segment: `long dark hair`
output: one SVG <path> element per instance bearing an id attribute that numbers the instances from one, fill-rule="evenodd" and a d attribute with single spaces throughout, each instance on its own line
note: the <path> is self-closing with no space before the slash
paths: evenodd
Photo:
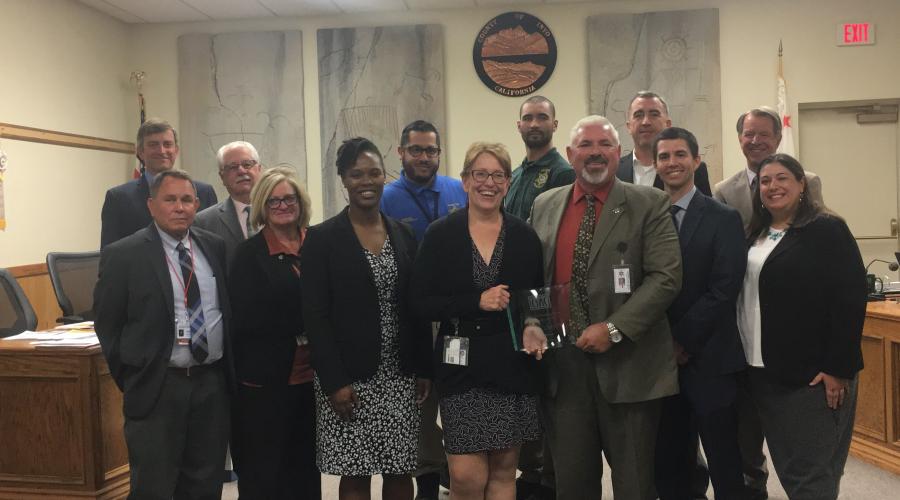
<path id="1" fill-rule="evenodd" d="M 769 156 L 761 162 L 757 176 L 767 164 L 777 163 L 785 167 L 795 178 L 799 182 L 803 183 L 804 188 L 800 195 L 800 201 L 789 230 L 794 230 L 805 226 L 823 214 L 836 216 L 825 207 L 816 201 L 811 199 L 809 195 L 809 187 L 803 167 L 798 160 L 788 154 L 778 153 Z M 751 202 L 753 213 L 750 224 L 749 241 L 754 241 L 762 231 L 769 227 L 772 221 L 772 215 L 761 202 L 760 191 L 760 184 L 759 180 L 753 192 Z"/>

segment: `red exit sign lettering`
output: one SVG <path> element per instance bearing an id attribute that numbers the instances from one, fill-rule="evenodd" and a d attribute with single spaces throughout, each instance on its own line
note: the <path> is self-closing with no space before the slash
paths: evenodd
<path id="1" fill-rule="evenodd" d="M 867 45 L 871 45 L 875 43 L 875 26 L 871 23 L 864 22 L 862 23 L 842 23 L 837 26 L 837 46 Z"/>

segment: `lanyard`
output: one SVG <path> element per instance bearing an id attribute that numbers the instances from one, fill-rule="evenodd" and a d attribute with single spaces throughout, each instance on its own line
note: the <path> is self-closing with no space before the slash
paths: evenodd
<path id="1" fill-rule="evenodd" d="M 439 214 L 438 209 L 438 203 L 439 193 L 435 191 L 433 206 L 433 215 L 429 214 L 426 209 L 417 197 L 416 194 L 405 185 L 403 187 L 410 195 L 412 199 L 419 209 L 424 215 L 429 224 L 437 220 Z"/>
<path id="2" fill-rule="evenodd" d="M 185 308 L 189 308 L 188 301 L 188 290 L 194 275 L 194 257 L 193 246 L 188 237 L 188 240 L 191 258 L 191 270 L 186 284 L 183 280 L 182 273 L 179 268 L 176 268 L 171 261 L 168 254 L 164 254 L 168 265 L 175 275 L 179 284 L 182 288 L 183 292 Z"/>

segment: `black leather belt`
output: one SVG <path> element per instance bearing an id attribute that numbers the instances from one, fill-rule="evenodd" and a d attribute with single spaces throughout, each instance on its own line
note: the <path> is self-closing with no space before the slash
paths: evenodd
<path id="1" fill-rule="evenodd" d="M 221 360 L 218 360 L 210 364 L 205 364 L 190 366 L 185 368 L 181 367 L 168 367 L 169 371 L 188 377 L 193 377 L 198 376 L 208 371 L 219 368 L 221 364 Z"/>

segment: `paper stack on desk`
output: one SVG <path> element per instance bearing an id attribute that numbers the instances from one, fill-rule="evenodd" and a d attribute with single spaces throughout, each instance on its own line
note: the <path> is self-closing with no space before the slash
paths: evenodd
<path id="1" fill-rule="evenodd" d="M 4 338 L 3 340 L 31 340 L 32 345 L 44 347 L 58 346 L 73 347 L 89 347 L 99 345 L 99 342 L 93 329 L 93 322 L 88 321 L 79 323 L 58 326 L 51 330 L 37 332 L 31 331 L 26 331 L 14 336 Z"/>

